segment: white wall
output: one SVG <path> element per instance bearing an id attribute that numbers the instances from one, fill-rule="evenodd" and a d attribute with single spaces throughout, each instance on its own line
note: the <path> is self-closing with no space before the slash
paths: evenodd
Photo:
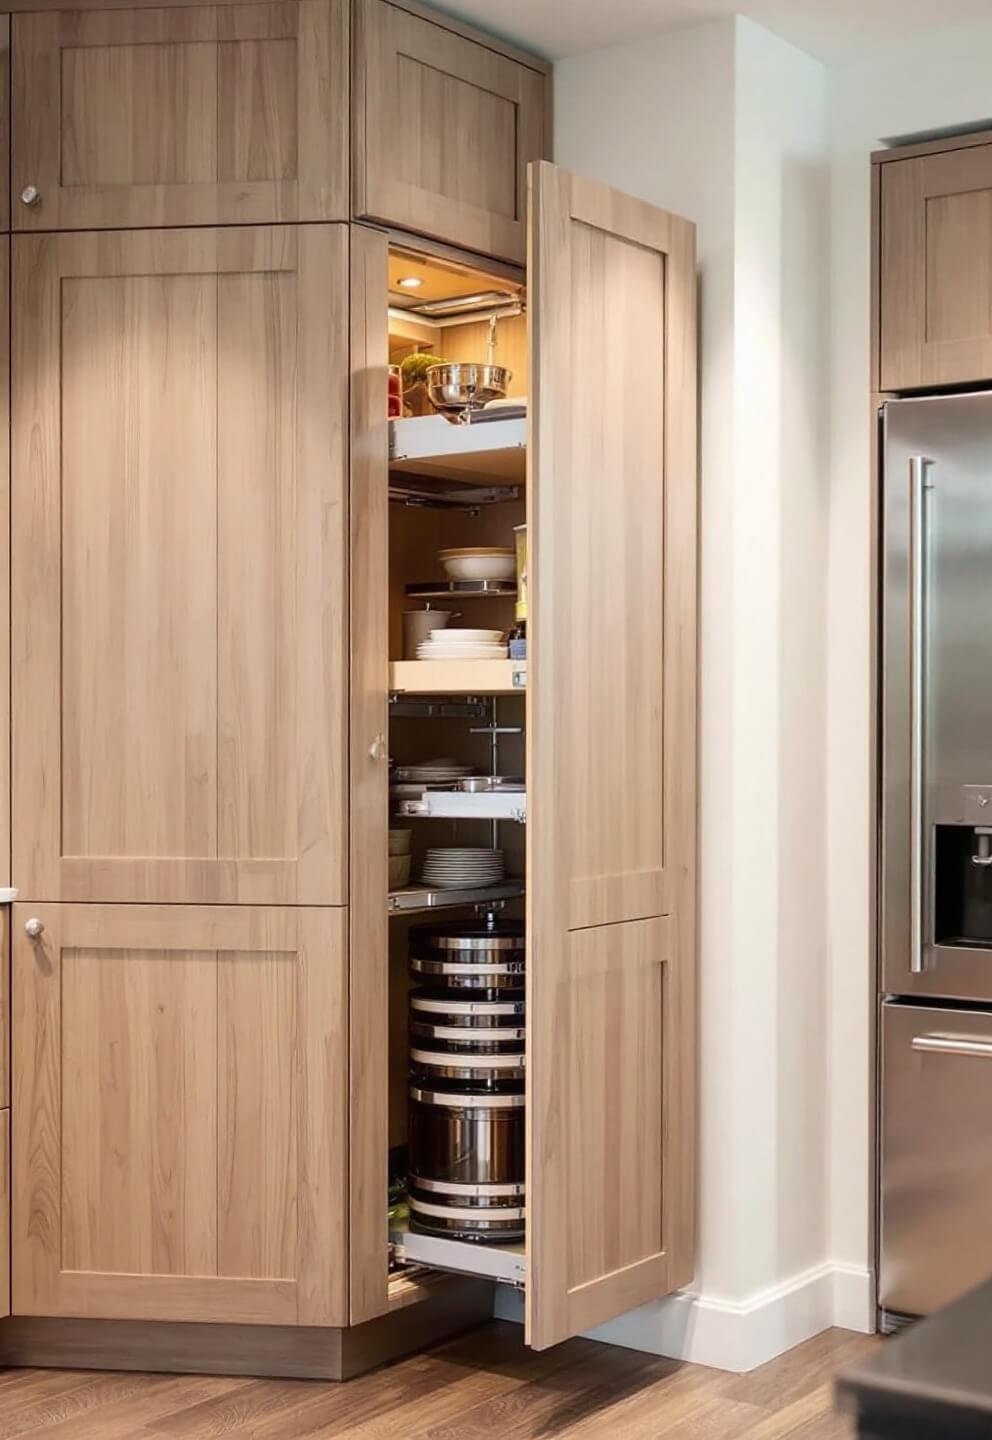
<path id="1" fill-rule="evenodd" d="M 824 632 L 827 525 L 824 452 L 826 163 L 824 74 L 819 64 L 747 20 L 731 19 L 560 62 L 556 67 L 556 157 L 559 162 L 691 217 L 699 227 L 701 326 L 701 1136 L 698 1298 L 649 1307 L 599 1331 L 603 1338 L 743 1369 L 831 1322 L 833 1299 L 828 1257 L 827 1035 Z"/>
<path id="2" fill-rule="evenodd" d="M 831 345 L 830 523 L 828 601 L 828 850 L 831 998 L 831 1252 L 838 1262 L 863 1267 L 871 1250 L 869 1187 L 871 1090 L 868 1057 L 873 1013 L 870 990 L 869 625 L 871 557 L 869 551 L 869 153 L 885 140 L 948 127 L 964 127 L 992 117 L 992 20 L 978 25 L 929 32 L 925 38 L 832 70 L 828 76 L 828 123 L 831 163 Z"/>

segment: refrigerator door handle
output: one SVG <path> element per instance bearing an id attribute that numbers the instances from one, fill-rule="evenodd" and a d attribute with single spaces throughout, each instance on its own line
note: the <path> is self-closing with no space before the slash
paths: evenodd
<path id="1" fill-rule="evenodd" d="M 910 973 L 922 975 L 926 966 L 924 923 L 925 846 L 924 842 L 926 610 L 926 564 L 927 560 L 926 491 L 932 487 L 927 480 L 929 460 L 921 454 L 909 458 L 910 592 L 910 912 Z"/>
<path id="2" fill-rule="evenodd" d="M 911 1042 L 911 1049 L 918 1052 L 992 1058 L 992 1039 L 966 1035 L 952 1035 L 936 1033 L 914 1036 Z"/>

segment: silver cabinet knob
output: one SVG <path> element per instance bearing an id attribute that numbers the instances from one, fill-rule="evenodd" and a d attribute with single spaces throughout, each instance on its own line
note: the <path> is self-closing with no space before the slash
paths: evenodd
<path id="1" fill-rule="evenodd" d="M 34 206 L 40 201 L 41 197 L 40 191 L 34 185 L 28 185 L 21 191 L 21 200 L 27 206 Z"/>
<path id="2" fill-rule="evenodd" d="M 32 938 L 38 938 L 44 931 L 45 927 L 43 921 L 37 918 L 30 918 L 26 921 L 24 929 L 27 935 Z"/>
<path id="3" fill-rule="evenodd" d="M 384 735 L 380 732 L 373 740 L 369 748 L 369 752 L 370 758 L 377 761 L 385 758 L 387 751 L 386 743 Z"/>

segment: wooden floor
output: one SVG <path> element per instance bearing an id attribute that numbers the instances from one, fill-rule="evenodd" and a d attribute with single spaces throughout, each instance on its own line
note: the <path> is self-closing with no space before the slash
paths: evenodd
<path id="1" fill-rule="evenodd" d="M 0 1373 L 0 1438 L 49 1436 L 75 1440 L 147 1440 L 151 1437 L 211 1438 L 236 1434 L 250 1440 L 449 1440 L 543 1440 L 547 1437 L 607 1437 L 630 1440 L 669 1436 L 674 1440 L 845 1440 L 850 1432 L 832 1408 L 831 1381 L 835 1372 L 880 1342 L 843 1331 L 829 1331 L 750 1375 L 736 1376 L 579 1339 L 539 1355 L 524 1349 L 517 1326 L 495 1323 L 445 1346 L 342 1385 L 295 1381 L 262 1381 L 25 1370 Z"/>

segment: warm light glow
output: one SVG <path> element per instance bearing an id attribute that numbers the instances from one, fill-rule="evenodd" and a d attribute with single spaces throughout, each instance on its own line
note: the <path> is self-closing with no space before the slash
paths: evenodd
<path id="1" fill-rule="evenodd" d="M 408 276 L 399 279 L 398 283 L 400 287 L 411 289 L 419 288 L 423 284 L 423 280 L 419 277 L 413 276 Z"/>

